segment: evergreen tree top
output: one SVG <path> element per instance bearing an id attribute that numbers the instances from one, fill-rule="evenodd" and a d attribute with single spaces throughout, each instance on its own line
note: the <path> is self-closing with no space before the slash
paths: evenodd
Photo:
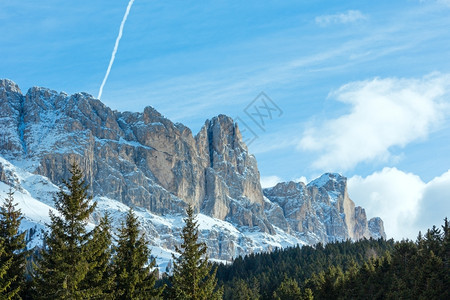
<path id="1" fill-rule="evenodd" d="M 20 210 L 15 207 L 19 204 L 14 204 L 14 192 L 11 187 L 0 209 L 0 240 L 2 244 L 3 251 L 0 255 L 0 264 L 8 267 L 3 275 L 3 281 L 9 283 L 2 294 L 16 294 L 20 291 L 24 284 L 25 278 L 25 264 L 26 266 L 25 255 L 29 253 L 26 251 L 25 232 L 19 232 L 21 223 L 23 216 Z"/>
<path id="2" fill-rule="evenodd" d="M 91 205 L 90 201 L 92 198 L 88 196 L 86 183 L 83 179 L 83 173 L 77 164 L 72 164 L 70 169 L 71 175 L 68 181 L 64 181 L 65 189 L 61 188 L 55 199 L 55 207 L 60 214 L 55 214 L 50 211 L 50 216 L 51 222 L 49 225 L 50 233 L 45 236 L 46 249 L 41 252 L 41 257 L 38 261 L 35 279 L 39 293 L 44 299 L 53 298 L 82 299 L 90 298 L 93 294 L 97 293 L 93 287 L 85 283 L 86 277 L 91 268 L 91 262 L 88 260 L 92 257 L 90 241 L 92 240 L 92 232 L 87 232 L 86 227 L 88 219 L 95 208 L 96 203 Z"/>
<path id="3" fill-rule="evenodd" d="M 154 270 L 156 263 L 154 259 L 150 257 L 150 251 L 148 247 L 148 242 L 139 229 L 139 222 L 131 207 L 122 225 L 119 230 L 117 245 L 115 248 L 116 254 L 114 258 L 115 277 L 115 289 L 119 299 L 158 299 L 163 292 L 164 286 L 160 288 L 155 288 L 154 285 L 157 278 L 156 269 Z"/>
<path id="4" fill-rule="evenodd" d="M 181 236 L 183 241 L 180 247 L 176 247 L 176 252 L 180 255 L 177 257 L 173 255 L 174 262 L 173 275 L 171 279 L 171 293 L 170 297 L 173 299 L 193 299 L 191 300 L 222 299 L 222 289 L 216 290 L 217 281 L 215 277 L 217 269 L 212 270 L 212 266 L 208 261 L 206 254 L 207 248 L 205 243 L 198 241 L 199 234 L 197 220 L 196 222 L 193 208 L 189 205 L 186 211 L 188 216 L 184 219 L 185 225 L 182 231 Z"/>
<path id="5" fill-rule="evenodd" d="M 87 190 L 88 190 L 86 182 L 83 178 L 84 176 L 82 171 L 77 164 L 73 163 L 71 166 L 70 172 L 71 176 L 68 181 L 64 180 L 63 182 L 66 187 L 67 191 L 61 188 L 55 200 L 55 207 L 65 219 L 77 222 L 86 222 L 96 207 L 96 203 L 90 204 L 92 197 L 88 195 Z"/>

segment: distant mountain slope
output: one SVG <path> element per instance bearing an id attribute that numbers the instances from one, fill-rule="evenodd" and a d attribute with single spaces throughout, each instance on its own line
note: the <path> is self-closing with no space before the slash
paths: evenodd
<path id="1" fill-rule="evenodd" d="M 190 129 L 179 123 L 172 122 L 150 107 L 139 113 L 113 111 L 98 100 L 85 93 L 71 95 L 33 86 L 24 96 L 14 81 L 0 79 L 0 158 L 0 181 L 29 193 L 33 199 L 51 205 L 51 197 L 40 196 L 43 192 L 29 181 L 33 174 L 17 181 L 11 173 L 36 174 L 47 185 L 58 185 L 69 176 L 68 167 L 71 162 L 76 162 L 83 168 L 91 192 L 97 200 L 140 208 L 150 223 L 155 219 L 178 215 L 178 220 L 189 202 L 203 216 L 215 221 L 204 226 L 203 237 L 208 240 L 212 258 L 228 260 L 237 255 L 300 243 L 326 242 L 340 239 L 385 236 L 381 219 L 367 220 L 364 210 L 355 206 L 348 196 L 345 177 L 334 174 L 326 174 L 319 180 L 304 186 L 299 183 L 282 183 L 263 192 L 260 185 L 260 177 L 255 157 L 249 153 L 240 133 L 238 125 L 229 117 L 221 115 L 207 121 L 195 137 Z M 163 236 L 156 227 L 148 233 L 161 236 L 165 249 L 172 249 L 178 235 L 172 223 L 166 227 L 171 229 Z M 226 232 L 227 225 L 237 231 L 234 239 L 232 231 Z"/>
<path id="2" fill-rule="evenodd" d="M 327 173 L 307 184 L 291 182 L 278 183 L 275 187 L 264 190 L 264 194 L 272 203 L 267 205 L 267 216 L 273 224 L 294 235 L 302 237 L 312 244 L 319 242 L 331 242 L 349 239 L 358 240 L 362 238 L 379 237 L 386 238 L 382 221 L 379 217 L 368 220 L 364 209 L 355 205 L 348 195 L 347 190 L 347 179 L 341 175 Z M 282 208 L 273 210 L 273 206 Z M 284 218 L 279 218 L 280 212 Z"/>

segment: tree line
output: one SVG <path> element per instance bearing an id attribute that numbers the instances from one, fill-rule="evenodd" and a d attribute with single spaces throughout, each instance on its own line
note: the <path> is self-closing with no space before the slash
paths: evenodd
<path id="1" fill-rule="evenodd" d="M 222 299 L 222 290 L 216 287 L 215 271 L 205 255 L 206 245 L 198 241 L 198 227 L 192 207 L 188 207 L 183 230 L 181 236 L 183 243 L 175 249 L 178 255 L 173 256 L 173 274 L 165 284 L 154 285 L 158 278 L 158 269 L 149 249 L 148 241 L 139 229 L 140 223 L 130 208 L 117 233 L 117 238 L 113 238 L 110 215 L 105 214 L 91 232 L 86 229 L 87 222 L 97 205 L 87 193 L 87 186 L 83 178 L 83 172 L 74 163 L 71 167 L 71 176 L 68 181 L 64 181 L 65 188 L 61 188 L 54 200 L 57 213 L 50 212 L 49 231 L 45 234 L 43 247 L 33 253 L 26 249 L 25 232 L 18 232 L 23 216 L 14 203 L 14 192 L 10 190 L 0 209 L 0 300 L 7 299 L 160 299 Z"/>

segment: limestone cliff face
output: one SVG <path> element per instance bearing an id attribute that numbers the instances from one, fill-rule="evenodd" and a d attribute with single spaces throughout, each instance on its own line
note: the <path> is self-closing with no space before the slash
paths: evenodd
<path id="1" fill-rule="evenodd" d="M 21 128 L 19 127 L 20 121 L 20 112 L 22 108 L 22 94 L 20 89 L 14 82 L 3 79 L 0 82 L 0 129 L 0 140 L 2 152 L 10 154 L 12 156 L 19 156 L 24 152 L 20 137 L 21 133 Z"/>
<path id="2" fill-rule="evenodd" d="M 355 240 L 372 237 L 385 237 L 383 225 L 381 219 L 377 218 L 368 221 L 364 208 L 356 207 L 354 203 L 349 197 L 347 191 L 347 179 L 341 175 L 327 173 L 308 184 L 291 182 L 279 183 L 275 187 L 263 190 L 265 195 L 270 201 L 266 206 L 266 212 L 271 223 L 291 233 L 303 235 L 311 243 L 351 239 Z"/>
<path id="3" fill-rule="evenodd" d="M 16 84 L 8 80 L 0 80 L 0 155 L 11 162 L 16 163 L 30 172 L 44 176 L 57 185 L 69 177 L 69 164 L 77 162 L 83 169 L 93 195 L 117 200 L 127 205 L 145 208 L 159 216 L 183 212 L 189 203 L 199 212 L 217 219 L 228 221 L 244 231 L 258 231 L 274 236 L 278 229 L 311 243 L 350 238 L 355 239 L 372 236 L 384 237 L 384 229 L 381 219 L 367 220 L 364 209 L 357 207 L 348 196 L 345 178 L 335 174 L 327 174 L 307 185 L 292 182 L 279 184 L 271 189 L 261 190 L 260 177 L 255 157 L 249 154 L 236 123 L 229 117 L 222 115 L 207 120 L 197 135 L 193 135 L 190 129 L 179 123 L 173 123 L 151 107 L 145 108 L 143 112 L 115 112 L 85 92 L 71 95 L 33 86 L 24 96 Z M 231 246 L 220 251 L 224 257 L 233 257 Z M 0 180 L 6 180 L 5 172 L 0 169 Z M 220 243 L 225 246 L 227 238 L 220 235 Z"/>
<path id="4" fill-rule="evenodd" d="M 205 196 L 202 206 L 202 211 L 208 215 L 224 220 L 229 220 L 235 224 L 252 227 L 258 227 L 264 231 L 274 233 L 273 229 L 264 214 L 264 205 L 259 173 L 254 156 L 248 154 L 247 148 L 243 141 L 237 125 L 231 118 L 223 115 L 207 121 L 196 137 L 198 148 L 201 156 L 207 159 Z"/>
<path id="5" fill-rule="evenodd" d="M 145 108 L 144 113 L 118 112 L 112 110 L 88 94 L 80 93 L 71 96 L 44 88 L 31 88 L 25 96 L 13 82 L 3 79 L 0 102 L 1 107 L 0 124 L 8 130 L 0 132 L 0 154 L 13 160 L 28 160 L 30 171 L 47 177 L 57 184 L 68 177 L 68 165 L 75 161 L 82 166 L 93 194 L 116 199 L 126 204 L 144 207 L 157 214 L 182 212 L 188 203 L 193 205 L 195 209 L 222 220 L 226 219 L 243 226 L 255 227 L 266 232 L 274 232 L 264 215 L 263 198 L 256 161 L 253 156 L 249 155 L 238 128 L 231 118 L 221 115 L 207 121 L 195 138 L 190 129 L 179 123 L 175 124 L 150 107 Z"/>

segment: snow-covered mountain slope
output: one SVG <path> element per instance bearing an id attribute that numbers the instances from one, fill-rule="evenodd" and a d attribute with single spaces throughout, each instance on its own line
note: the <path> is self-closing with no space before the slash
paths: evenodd
<path id="1" fill-rule="evenodd" d="M 53 200 L 60 189 L 43 176 L 35 175 L 13 165 L 0 156 L 0 168 L 2 172 L 4 181 L 12 183 L 8 184 L 0 181 L 0 198 L 5 199 L 11 187 L 14 192 L 14 199 L 24 216 L 21 226 L 21 230 L 28 231 L 27 238 L 27 245 L 29 249 L 42 246 L 43 232 L 47 230 L 46 224 L 50 224 L 49 212 L 58 213 L 53 206 Z M 277 248 L 305 244 L 302 240 L 290 235 L 275 227 L 277 234 L 273 235 L 259 231 L 240 229 L 228 222 L 199 213 L 197 219 L 200 231 L 200 239 L 208 244 L 208 254 L 213 260 L 227 262 L 240 255 L 244 255 L 255 252 L 268 251 Z M 133 207 L 140 222 L 142 230 L 150 242 L 152 254 L 156 259 L 160 269 L 164 271 L 174 252 L 174 246 L 180 243 L 180 233 L 184 225 L 183 214 L 178 213 L 161 216 L 155 215 L 145 208 Z M 92 201 L 97 202 L 97 207 L 88 224 L 88 229 L 92 229 L 101 217 L 108 211 L 112 219 L 114 231 L 119 227 L 130 207 L 120 202 L 104 197 L 95 197 Z M 233 252 L 221 250 L 232 248 Z"/>
<path id="2" fill-rule="evenodd" d="M 290 245 L 385 236 L 381 219 L 367 220 L 364 209 L 356 206 L 347 194 L 346 178 L 338 174 L 325 174 L 306 186 L 300 183 L 288 182 L 263 191 L 260 184 L 260 177 L 255 157 L 249 153 L 240 133 L 238 124 L 223 114 L 208 120 L 195 137 L 189 128 L 179 123 L 173 123 L 150 106 L 140 113 L 114 111 L 87 93 L 78 93 L 71 96 L 45 88 L 33 87 L 24 95 L 16 84 L 9 80 L 0 80 L 0 181 L 5 191 L 9 184 L 17 189 L 16 195 L 24 209 L 29 228 L 44 229 L 48 211 L 53 206 L 52 197 L 60 183 L 69 177 L 69 165 L 75 161 L 82 169 L 91 194 L 99 204 L 96 215 L 107 209 L 119 221 L 129 206 L 135 208 L 157 256 L 168 258 L 178 241 L 184 210 L 190 203 L 198 213 L 203 239 L 208 244 L 210 257 L 219 260 L 230 260 L 236 256 Z M 91 227 L 98 217 L 93 216 Z"/>

